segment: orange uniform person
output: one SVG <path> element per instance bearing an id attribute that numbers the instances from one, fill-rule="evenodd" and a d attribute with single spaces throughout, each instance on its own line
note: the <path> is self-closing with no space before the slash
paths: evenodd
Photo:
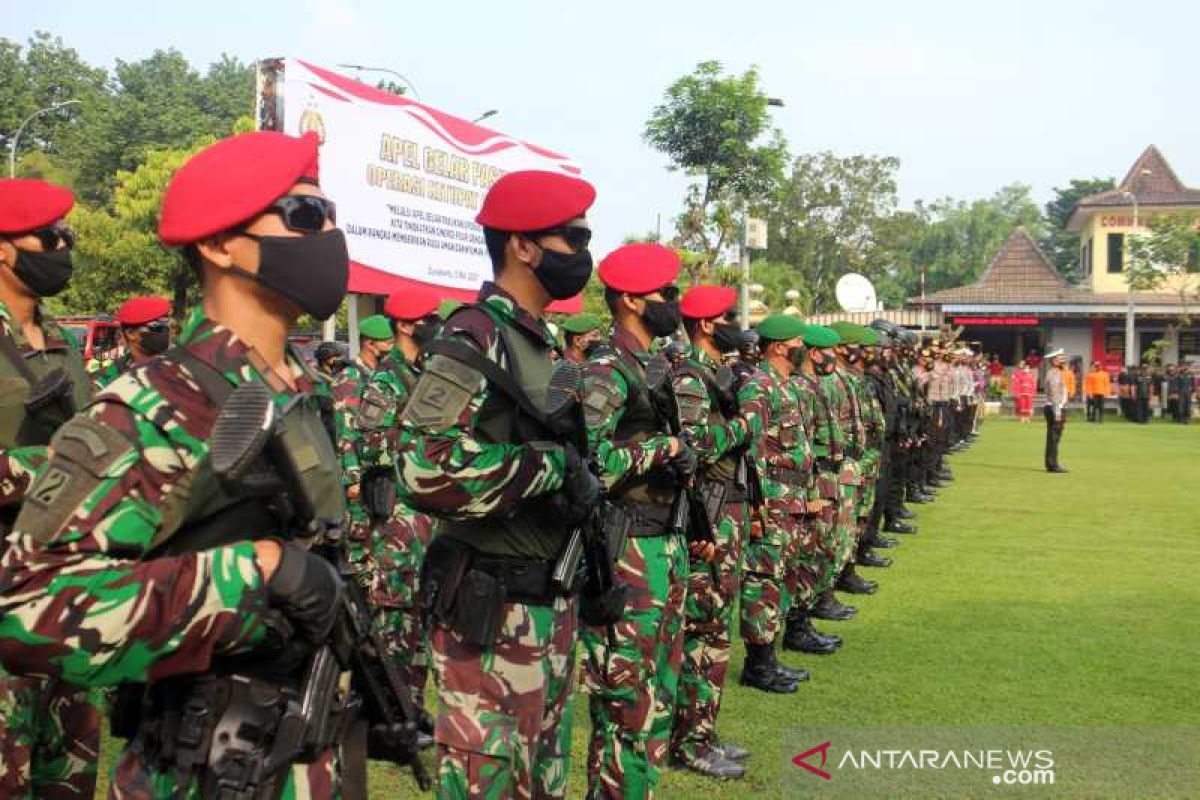
<path id="1" fill-rule="evenodd" d="M 1084 392 L 1086 404 L 1087 421 L 1099 423 L 1104 422 L 1105 406 L 1105 400 L 1111 393 L 1111 381 L 1109 373 L 1103 369 L 1099 362 L 1094 361 L 1091 365 L 1091 370 L 1084 378 Z"/>

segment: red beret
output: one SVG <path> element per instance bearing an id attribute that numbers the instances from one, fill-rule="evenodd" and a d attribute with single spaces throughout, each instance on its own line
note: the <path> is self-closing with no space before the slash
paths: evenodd
<path id="1" fill-rule="evenodd" d="M 128 298 L 116 311 L 116 320 L 123 325 L 130 326 L 141 325 L 166 316 L 170 313 L 170 303 L 166 298 L 154 296 Z"/>
<path id="2" fill-rule="evenodd" d="M 629 244 L 616 249 L 600 262 L 598 272 L 600 280 L 611 289 L 632 294 L 648 294 L 673 284 L 678 276 L 681 264 L 679 256 L 674 250 L 658 244 Z"/>
<path id="3" fill-rule="evenodd" d="M 73 193 L 64 187 L 41 180 L 29 179 L 0 179 L 0 233 L 18 233 L 48 226 L 63 218 L 74 205 Z"/>
<path id="4" fill-rule="evenodd" d="M 737 293 L 735 289 L 728 287 L 712 285 L 699 285 L 690 289 L 683 295 L 680 305 L 681 315 L 686 318 L 697 319 L 708 319 L 720 317 L 734 307 L 737 301 Z"/>
<path id="5" fill-rule="evenodd" d="M 559 225 L 584 215 L 595 201 L 595 188 L 588 181 L 554 172 L 529 170 L 507 173 L 493 184 L 486 196 L 475 222 L 485 227 L 508 232 L 524 232 L 541 230 Z"/>
<path id="6" fill-rule="evenodd" d="M 409 289 L 391 294 L 384 305 L 384 314 L 395 320 L 406 321 L 415 321 L 436 313 L 442 298 L 441 294 L 430 290 L 420 289 Z"/>
<path id="7" fill-rule="evenodd" d="M 194 155 L 175 173 L 164 195 L 159 224 L 159 234 L 164 244 L 175 246 L 192 243 L 227 230 L 255 216 L 277 199 L 286 194 L 301 177 L 317 177 L 318 138 L 312 131 L 299 138 L 276 132 L 263 131 L 242 134 L 221 140 Z"/>

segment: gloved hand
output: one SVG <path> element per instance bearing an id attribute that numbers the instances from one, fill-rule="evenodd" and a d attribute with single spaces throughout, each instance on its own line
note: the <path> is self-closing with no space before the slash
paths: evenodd
<path id="1" fill-rule="evenodd" d="M 577 449 L 571 445 L 566 445 L 564 449 L 565 463 L 565 471 L 560 496 L 565 502 L 567 512 L 573 516 L 573 522 L 583 519 L 599 501 L 601 489 L 600 481 L 583 460 Z"/>
<path id="2" fill-rule="evenodd" d="M 327 561 L 292 543 L 284 544 L 278 566 L 267 584 L 268 597 L 271 606 L 283 613 L 299 635 L 312 644 L 320 644 L 326 640 L 340 610 L 344 588 L 341 578 Z"/>
<path id="3" fill-rule="evenodd" d="M 687 443 L 680 439 L 678 452 L 669 460 L 668 465 L 680 480 L 686 480 L 696 472 L 698 465 L 698 457 L 694 449 Z"/>

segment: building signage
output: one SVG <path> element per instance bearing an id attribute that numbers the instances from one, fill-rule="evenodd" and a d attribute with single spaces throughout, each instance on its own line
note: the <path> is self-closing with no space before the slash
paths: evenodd
<path id="1" fill-rule="evenodd" d="M 953 318 L 953 324 L 957 325 L 1016 326 L 1034 326 L 1039 324 L 1039 318 L 1034 316 L 1003 316 L 969 317 L 958 316 Z"/>

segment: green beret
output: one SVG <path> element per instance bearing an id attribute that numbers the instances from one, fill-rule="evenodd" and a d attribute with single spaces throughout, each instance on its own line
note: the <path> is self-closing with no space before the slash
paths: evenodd
<path id="1" fill-rule="evenodd" d="M 842 343 L 852 345 L 863 344 L 864 336 L 867 329 L 863 326 L 847 321 L 836 321 L 827 326 L 838 334 Z"/>
<path id="2" fill-rule="evenodd" d="M 461 301 L 450 299 L 442 300 L 437 309 L 437 315 L 444 321 L 457 309 L 463 305 Z"/>
<path id="3" fill-rule="evenodd" d="M 767 317 L 760 322 L 756 329 L 761 339 L 772 341 L 783 341 L 804 336 L 807 327 L 799 317 L 781 314 L 775 314 Z"/>
<path id="4" fill-rule="evenodd" d="M 573 334 L 583 334 L 591 332 L 601 327 L 602 321 L 597 315 L 585 312 L 572 315 L 562 321 L 561 326 L 565 332 Z"/>
<path id="5" fill-rule="evenodd" d="M 826 348 L 833 347 L 841 343 L 841 338 L 835 330 L 830 327 L 815 325 L 807 325 L 804 334 L 804 341 L 805 345 L 811 348 Z"/>
<path id="6" fill-rule="evenodd" d="M 359 326 L 360 337 L 379 340 L 391 339 L 395 336 L 389 318 L 380 314 L 367 317 L 360 321 Z"/>
<path id="7" fill-rule="evenodd" d="M 871 346 L 878 345 L 881 340 L 880 333 L 872 328 L 867 327 L 863 329 L 862 335 L 861 344 L 865 346 Z"/>

